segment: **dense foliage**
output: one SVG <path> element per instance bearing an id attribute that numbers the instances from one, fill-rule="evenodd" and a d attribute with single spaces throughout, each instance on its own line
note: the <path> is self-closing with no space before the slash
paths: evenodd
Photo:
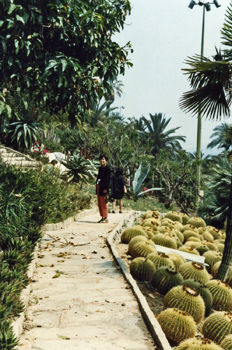
<path id="1" fill-rule="evenodd" d="M 1 31 L 0 40 L 1 53 L 0 58 L 0 87 L 13 93 L 17 90 L 23 92 L 28 100 L 33 100 L 35 105 L 46 105 L 49 111 L 54 112 L 61 110 L 68 111 L 70 118 L 74 121 L 76 115 L 81 114 L 87 109 L 91 98 L 98 100 L 103 96 L 111 91 L 111 83 L 117 79 L 118 74 L 124 74 L 125 67 L 131 65 L 127 57 L 128 53 L 131 49 L 128 42 L 122 47 L 112 39 L 114 34 L 123 28 L 126 17 L 131 11 L 130 1 L 126 0 L 101 1 L 47 0 L 36 0 L 24 1 L 12 0 L 10 1 L 1 1 L 0 6 L 1 19 L 0 24 Z"/>

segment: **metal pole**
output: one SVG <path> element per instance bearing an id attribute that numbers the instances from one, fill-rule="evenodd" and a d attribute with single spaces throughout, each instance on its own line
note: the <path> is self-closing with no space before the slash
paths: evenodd
<path id="1" fill-rule="evenodd" d="M 197 141 L 196 166 L 196 185 L 197 189 L 196 200 L 196 212 L 198 209 L 199 205 L 201 182 L 201 135 L 202 125 L 201 121 L 202 117 L 201 115 L 200 106 L 199 107 L 198 117 L 197 128 Z M 202 60 L 204 52 L 204 41 L 205 21 L 205 6 L 203 6 L 203 11 L 202 26 L 201 45 L 201 60 Z"/>

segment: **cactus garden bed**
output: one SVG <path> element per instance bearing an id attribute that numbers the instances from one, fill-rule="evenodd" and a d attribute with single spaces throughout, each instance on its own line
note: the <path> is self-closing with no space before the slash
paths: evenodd
<path id="1" fill-rule="evenodd" d="M 169 212 L 162 217 L 159 212 L 150 210 L 128 227 L 123 229 L 120 237 L 121 241 L 116 243 L 118 253 L 133 277 L 160 325 L 172 348 L 178 350 L 190 349 L 195 350 L 205 349 L 226 350 L 232 349 L 232 269 L 230 272 L 225 283 L 215 279 L 220 265 L 223 253 L 225 238 L 225 232 L 214 227 L 208 225 L 200 218 L 189 217 L 175 212 Z M 172 250 L 170 254 L 159 253 L 156 249 L 160 244 Z M 192 253 L 192 261 L 186 260 L 180 252 Z M 195 257 L 204 257 L 205 265 L 195 261 Z"/>

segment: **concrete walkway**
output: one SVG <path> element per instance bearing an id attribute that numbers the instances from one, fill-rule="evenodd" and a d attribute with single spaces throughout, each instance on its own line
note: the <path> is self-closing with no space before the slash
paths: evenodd
<path id="1" fill-rule="evenodd" d="M 93 213 L 89 212 L 77 222 L 71 222 L 68 226 L 50 231 L 45 232 L 35 259 L 36 266 L 28 305 L 19 344 L 19 350 L 70 350 L 74 349 L 85 350 L 119 350 L 123 349 L 130 350 L 152 350 L 157 349 L 151 336 L 144 322 L 135 297 L 124 278 L 120 268 L 116 263 L 106 243 L 106 239 L 110 233 L 122 220 L 125 214 L 109 214 L 109 223 L 96 223 L 100 219 L 98 212 Z"/>

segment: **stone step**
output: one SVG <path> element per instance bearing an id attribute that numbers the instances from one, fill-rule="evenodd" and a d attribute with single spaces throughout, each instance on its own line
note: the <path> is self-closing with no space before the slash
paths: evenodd
<path id="1" fill-rule="evenodd" d="M 23 156 L 17 156 L 14 154 L 6 153 L 8 154 L 1 154 L 1 157 L 3 161 L 11 162 L 17 160 L 17 161 L 28 160 Z"/>
<path id="2" fill-rule="evenodd" d="M 39 163 L 35 161 L 22 160 L 18 161 L 16 159 L 13 163 L 13 160 L 12 162 L 8 162 L 8 160 L 6 163 L 20 167 L 28 168 L 29 166 L 29 168 L 33 167 L 40 168 L 40 163 Z"/>

